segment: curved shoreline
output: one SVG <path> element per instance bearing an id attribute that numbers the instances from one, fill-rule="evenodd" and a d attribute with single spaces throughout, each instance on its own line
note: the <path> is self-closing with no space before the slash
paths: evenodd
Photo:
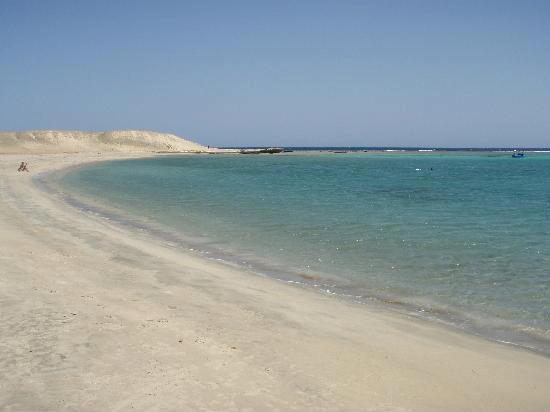
<path id="1" fill-rule="evenodd" d="M 63 199 L 67 203 L 83 212 L 95 214 L 133 230 L 145 230 L 160 241 L 167 241 L 181 248 L 185 253 L 189 251 L 206 259 L 224 262 L 238 269 L 256 275 L 264 275 L 276 280 L 303 287 L 360 304 L 394 312 L 424 321 L 432 322 L 440 326 L 486 339 L 490 341 L 533 351 L 544 356 L 550 356 L 550 341 L 543 330 L 532 330 L 523 325 L 514 324 L 510 321 L 506 322 L 501 319 L 485 317 L 428 302 L 422 303 L 396 296 L 380 294 L 373 290 L 363 289 L 360 295 L 350 286 L 342 283 L 336 278 L 327 273 L 307 276 L 280 266 L 274 265 L 259 258 L 243 258 L 238 252 L 225 250 L 220 247 L 215 247 L 208 245 L 212 239 L 200 238 L 178 230 L 172 230 L 163 223 L 140 216 L 104 202 L 99 202 L 83 194 L 72 191 L 60 182 L 63 176 L 75 169 L 89 167 L 90 162 L 69 167 L 35 178 L 42 187 Z"/>
<path id="2" fill-rule="evenodd" d="M 254 408 L 328 410 L 386 409 L 435 410 L 486 410 L 543 409 L 550 401 L 545 385 L 550 379 L 550 359 L 395 314 L 355 305 L 258 276 L 251 277 L 237 269 L 186 254 L 156 242 L 145 233 L 132 233 L 73 210 L 34 188 L 31 177 L 17 174 L 12 167 L 20 157 L 2 155 L 0 189 L 0 256 L 3 266 L 1 296 L 1 379 L 5 388 L 0 396 L 0 407 L 19 409 L 77 408 L 82 410 L 139 407 L 233 409 Z M 27 156 L 32 174 L 99 159 L 88 155 Z"/>

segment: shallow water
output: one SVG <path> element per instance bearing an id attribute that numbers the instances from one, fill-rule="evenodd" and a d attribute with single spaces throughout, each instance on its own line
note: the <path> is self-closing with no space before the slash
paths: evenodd
<path id="1" fill-rule="evenodd" d="M 531 154 L 523 159 L 512 159 L 508 153 L 498 155 L 449 153 L 393 154 L 348 153 L 295 153 L 281 156 L 236 156 L 226 155 L 161 157 L 100 163 L 76 169 L 65 175 L 60 183 L 72 191 L 157 222 L 201 241 L 201 248 L 233 257 L 238 261 L 282 278 L 316 285 L 331 292 L 353 296 L 360 300 L 392 303 L 416 314 L 447 322 L 499 340 L 510 341 L 550 353 L 550 154 Z"/>

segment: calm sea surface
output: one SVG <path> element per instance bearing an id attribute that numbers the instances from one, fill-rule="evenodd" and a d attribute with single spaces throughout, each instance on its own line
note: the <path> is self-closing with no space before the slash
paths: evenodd
<path id="1" fill-rule="evenodd" d="M 417 315 L 448 323 L 498 340 L 509 341 L 550 353 L 550 154 L 529 154 L 523 159 L 512 159 L 509 154 L 461 153 L 378 154 L 368 153 L 295 153 L 286 155 L 258 156 L 207 155 L 167 157 L 99 163 L 74 170 L 62 178 L 61 184 L 72 192 L 143 218 L 187 239 L 181 246 L 198 249 L 209 256 L 228 259 L 280 278 L 311 285 L 331 293 L 348 295 L 359 301 L 389 305 Z"/>

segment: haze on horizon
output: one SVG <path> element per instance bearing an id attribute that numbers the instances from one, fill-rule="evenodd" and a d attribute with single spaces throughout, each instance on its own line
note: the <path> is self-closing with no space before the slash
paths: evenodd
<path id="1" fill-rule="evenodd" d="M 550 1 L 464 1 L 460 2 L 408 1 L 381 2 L 371 1 L 233 1 L 96 1 L 92 2 L 1 0 L 0 5 L 0 130 L 59 129 L 99 130 L 142 129 L 174 133 L 209 145 L 226 146 L 282 145 L 289 146 L 474 146 L 549 147 L 550 139 Z"/>

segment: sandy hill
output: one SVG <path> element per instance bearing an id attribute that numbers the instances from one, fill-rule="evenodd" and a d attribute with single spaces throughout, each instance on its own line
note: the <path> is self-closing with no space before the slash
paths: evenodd
<path id="1" fill-rule="evenodd" d="M 170 134 L 147 131 L 124 130 L 120 131 L 98 132 L 68 131 L 52 130 L 43 130 L 39 131 L 7 132 L 0 132 L 0 153 L 65 153 L 88 152 L 192 152 L 215 151 L 199 144 Z"/>

